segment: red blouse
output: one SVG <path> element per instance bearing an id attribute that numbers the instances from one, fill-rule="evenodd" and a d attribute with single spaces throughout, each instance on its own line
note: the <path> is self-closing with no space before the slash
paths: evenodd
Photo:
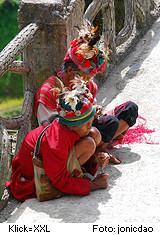
<path id="1" fill-rule="evenodd" d="M 53 94 L 52 90 L 55 86 L 56 78 L 56 76 L 51 76 L 46 80 L 38 90 L 35 96 L 34 110 L 35 116 L 37 116 L 37 112 L 39 103 L 41 103 L 47 108 L 51 110 L 56 111 L 57 107 L 56 105 L 56 101 L 57 97 Z M 97 93 L 97 89 L 98 89 L 96 84 L 92 79 L 88 82 L 87 86 L 92 94 L 93 95 L 93 99 L 95 98 Z"/>
<path id="2" fill-rule="evenodd" d="M 88 179 L 72 177 L 70 173 L 67 169 L 67 163 L 69 154 L 76 141 L 80 138 L 78 134 L 72 131 L 68 128 L 64 126 L 59 123 L 57 118 L 46 131 L 41 143 L 40 153 L 42 157 L 45 171 L 48 176 L 55 187 L 61 191 L 68 194 L 81 195 L 85 195 L 89 194 L 90 190 L 90 184 Z M 41 126 L 28 133 L 23 142 L 17 154 L 12 162 L 12 171 L 11 180 L 9 184 L 12 193 L 15 198 L 22 201 L 32 197 L 36 197 L 35 187 L 34 180 L 34 174 L 32 160 L 32 155 L 36 141 L 40 133 L 45 127 Z"/>

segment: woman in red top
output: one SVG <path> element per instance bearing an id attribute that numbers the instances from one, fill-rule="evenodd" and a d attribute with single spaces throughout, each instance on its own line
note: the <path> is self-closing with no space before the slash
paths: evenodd
<path id="1" fill-rule="evenodd" d="M 50 118 L 53 114 L 57 113 L 56 106 L 57 106 L 56 102 L 56 98 L 52 90 L 56 87 L 60 88 L 60 89 L 65 86 L 66 87 L 71 87 L 71 81 L 75 79 L 75 74 L 79 74 L 81 72 L 78 68 L 74 63 L 70 61 L 67 61 L 63 63 L 63 64 L 60 71 L 57 74 L 50 77 L 46 80 L 38 90 L 35 96 L 34 111 L 35 115 L 37 118 L 39 125 L 44 121 Z M 97 86 L 93 79 L 91 79 L 87 82 L 87 86 L 92 94 L 94 99 L 96 99 L 97 90 Z"/>
<path id="2" fill-rule="evenodd" d="M 97 175 L 93 181 L 85 177 L 83 172 L 87 172 L 93 175 L 97 169 L 97 162 L 94 155 L 97 146 L 101 140 L 101 136 L 98 130 L 94 127 L 92 127 L 92 123 L 95 113 L 95 109 L 93 106 L 93 98 L 88 89 L 85 89 L 82 95 L 82 89 L 78 90 L 74 89 L 74 90 L 63 93 L 58 100 L 58 105 L 59 117 L 54 120 L 45 132 L 40 145 L 40 155 L 43 162 L 44 169 L 46 174 L 56 189 L 66 194 L 82 195 L 87 195 L 92 190 L 103 188 L 106 188 L 108 184 L 108 174 Z M 33 154 L 37 139 L 44 128 L 44 126 L 40 126 L 28 133 L 23 142 L 17 154 L 13 159 L 12 164 L 12 173 L 9 185 L 11 192 L 16 199 L 23 201 L 27 199 L 27 198 L 36 197 L 33 164 L 32 162 Z M 108 158 L 101 158 L 100 164 L 103 166 L 108 163 Z M 74 150 L 75 154 L 73 157 L 74 163 L 71 168 L 70 161 L 71 163 L 70 154 Z"/>
<path id="3" fill-rule="evenodd" d="M 89 31 L 85 30 L 86 34 L 75 39 L 70 43 L 70 47 L 67 52 L 64 58 L 64 65 L 59 75 L 59 76 L 65 87 L 69 87 L 72 80 L 74 80 L 75 73 L 81 73 L 81 77 L 83 77 L 83 79 L 88 81 L 87 85 L 95 100 L 96 99 L 97 85 L 93 82 L 92 78 L 99 73 L 103 73 L 105 71 L 108 60 L 108 58 L 105 53 L 98 48 L 95 44 L 99 39 L 99 35 L 93 30 L 93 26 L 88 30 Z M 118 137 L 122 136 L 129 128 L 135 124 L 138 116 L 138 107 L 133 101 L 128 101 L 121 105 L 120 105 L 113 110 L 112 115 L 102 114 L 101 111 L 101 107 L 97 105 L 98 117 L 93 123 L 93 124 L 100 132 L 102 136 L 102 150 L 104 151 L 110 142 Z M 39 123 L 41 123 L 50 116 L 57 110 L 54 109 L 56 100 L 52 93 L 52 87 L 56 83 L 52 84 L 53 78 L 55 82 L 55 77 L 50 77 L 42 86 L 38 91 L 35 101 L 36 104 L 37 116 Z M 119 161 L 114 161 L 117 163 Z"/>

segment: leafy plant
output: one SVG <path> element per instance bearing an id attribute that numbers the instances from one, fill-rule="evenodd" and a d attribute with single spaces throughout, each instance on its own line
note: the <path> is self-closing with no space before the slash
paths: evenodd
<path id="1" fill-rule="evenodd" d="M 0 50 L 1 50 L 15 37 L 18 32 L 17 14 L 19 1 L 17 0 L 0 0 L 0 46 Z M 22 97 L 23 95 L 23 81 L 21 76 L 19 75 L 8 72 L 1 78 L 0 79 L 0 98 L 5 98 L 6 96 L 13 97 Z"/>
<path id="2" fill-rule="evenodd" d="M 0 116 L 7 117 L 14 117 L 20 115 L 21 111 L 22 104 L 23 102 L 23 98 L 10 98 L 2 99 L 1 97 L 0 102 Z"/>

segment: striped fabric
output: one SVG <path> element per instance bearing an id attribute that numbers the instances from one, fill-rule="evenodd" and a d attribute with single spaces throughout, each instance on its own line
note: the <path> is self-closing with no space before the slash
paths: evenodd
<path id="1" fill-rule="evenodd" d="M 37 115 L 37 111 L 39 103 L 42 103 L 47 108 L 54 111 L 56 110 L 56 98 L 53 94 L 52 89 L 56 86 L 62 82 L 57 81 L 60 80 L 55 76 L 51 76 L 46 80 L 38 90 L 35 96 L 35 100 L 34 109 L 35 115 Z"/>
<path id="2" fill-rule="evenodd" d="M 59 87 L 63 84 L 62 83 L 56 76 L 51 76 L 46 80 L 38 90 L 35 96 L 34 109 L 35 116 L 37 117 L 37 112 L 39 103 L 41 103 L 47 108 L 51 110 L 56 111 L 56 98 L 51 90 L 52 89 L 56 86 Z M 93 96 L 93 98 L 95 98 L 97 93 L 97 86 L 95 82 L 91 79 L 88 83 L 87 86 L 92 94 Z"/>

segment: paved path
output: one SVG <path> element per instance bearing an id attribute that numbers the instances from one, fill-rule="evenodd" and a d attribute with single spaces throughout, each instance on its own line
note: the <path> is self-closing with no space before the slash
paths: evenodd
<path id="1" fill-rule="evenodd" d="M 135 144 L 120 146 L 116 151 L 116 153 L 122 161 L 122 165 L 116 166 L 111 165 L 105 169 L 110 175 L 109 187 L 105 190 L 101 190 L 93 192 L 88 196 L 84 197 L 79 197 L 69 196 L 56 200 L 40 203 L 36 199 L 28 200 L 22 204 L 18 210 L 14 212 L 12 216 L 8 219 L 8 222 L 19 223 L 37 223 L 62 222 L 67 223 L 72 222 L 77 223 L 81 222 L 88 223 L 121 223 L 125 222 L 132 223 L 147 223 L 152 224 L 160 222 L 160 166 L 159 162 L 160 156 L 160 145 Z M 148 120 L 148 127 L 155 128 L 160 128 L 160 113 L 159 109 L 160 105 L 160 27 L 160 20 L 159 18 L 145 36 L 126 60 L 111 74 L 109 79 L 99 93 L 98 100 L 108 108 L 112 107 L 127 100 L 134 100 L 139 106 L 139 113 Z"/>

